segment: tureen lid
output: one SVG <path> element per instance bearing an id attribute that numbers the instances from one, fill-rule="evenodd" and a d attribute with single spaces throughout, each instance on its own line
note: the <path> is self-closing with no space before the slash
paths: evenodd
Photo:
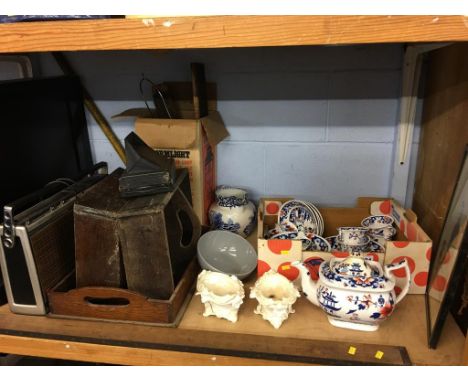
<path id="1" fill-rule="evenodd" d="M 322 263 L 320 269 L 320 280 L 332 287 L 336 287 L 344 289 L 361 289 L 371 292 L 374 290 L 381 292 L 393 290 L 395 282 L 385 276 L 381 266 L 378 262 L 367 260 L 359 256 L 353 255 L 343 259 L 338 259 L 334 258 L 327 262 Z"/>

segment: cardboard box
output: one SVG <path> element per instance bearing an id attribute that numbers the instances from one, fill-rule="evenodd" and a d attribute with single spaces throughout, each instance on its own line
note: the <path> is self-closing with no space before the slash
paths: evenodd
<path id="1" fill-rule="evenodd" d="M 382 264 L 395 263 L 406 257 L 410 267 L 412 283 L 409 294 L 423 294 L 426 288 L 432 242 L 417 223 L 417 218 L 413 211 L 403 209 L 397 202 L 387 199 L 362 197 L 357 200 L 356 208 L 318 208 L 324 219 L 325 226 L 324 237 L 332 236 L 337 234 L 337 228 L 343 226 L 360 226 L 363 219 L 372 214 L 389 214 L 395 218 L 397 233 L 393 241 L 387 241 L 384 253 L 369 253 L 365 255 Z M 314 265 L 310 275 L 316 279 L 319 265 L 321 261 L 328 260 L 333 256 L 338 257 L 345 257 L 350 254 L 343 252 L 325 252 L 303 251 L 300 240 L 270 240 L 264 239 L 265 233 L 277 223 L 277 215 L 281 204 L 293 198 L 262 198 L 259 203 L 258 214 L 258 277 L 271 268 L 283 274 L 291 280 L 297 283 L 299 276 L 299 271 L 290 264 L 295 261 L 310 261 Z M 405 270 L 395 270 L 397 292 L 403 286 Z"/>
<path id="2" fill-rule="evenodd" d="M 208 84 L 208 105 L 209 115 L 198 120 L 194 118 L 193 103 L 191 99 L 191 83 L 166 83 L 174 100 L 174 104 L 177 110 L 177 114 L 184 119 L 171 119 L 149 118 L 149 113 L 147 109 L 130 109 L 115 117 L 136 116 L 135 131 L 145 143 L 162 154 L 175 158 L 176 168 L 188 168 L 191 186 L 193 207 L 202 224 L 208 225 L 208 210 L 214 199 L 214 191 L 216 187 L 216 145 L 229 135 L 220 115 L 216 110 L 216 98 L 213 84 Z"/>

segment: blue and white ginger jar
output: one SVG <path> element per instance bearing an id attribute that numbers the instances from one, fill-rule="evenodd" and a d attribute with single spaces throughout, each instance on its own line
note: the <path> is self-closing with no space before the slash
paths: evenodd
<path id="1" fill-rule="evenodd" d="M 256 208 L 254 204 L 248 200 L 248 193 L 243 189 L 225 186 L 220 186 L 215 190 L 216 201 L 210 207 L 209 216 L 211 228 L 215 230 L 227 230 L 245 237 L 251 234 L 256 224 Z"/>

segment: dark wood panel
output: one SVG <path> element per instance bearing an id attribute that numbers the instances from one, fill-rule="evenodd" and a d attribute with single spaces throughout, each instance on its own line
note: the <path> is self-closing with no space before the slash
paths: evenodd
<path id="1" fill-rule="evenodd" d="M 434 242 L 434 251 L 436 249 L 455 186 L 464 155 L 465 148 L 468 143 L 468 43 L 459 43 L 430 53 L 429 60 L 429 66 L 423 112 L 422 132 L 418 157 L 413 205 L 413 209 L 419 218 L 418 222 Z"/>

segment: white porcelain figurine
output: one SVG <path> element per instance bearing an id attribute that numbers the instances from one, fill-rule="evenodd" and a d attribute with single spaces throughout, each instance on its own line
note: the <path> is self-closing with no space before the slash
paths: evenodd
<path id="1" fill-rule="evenodd" d="M 243 301 L 245 294 L 243 284 L 236 276 L 212 271 L 203 270 L 198 276 L 196 289 L 197 289 L 196 295 L 201 295 L 201 302 L 205 305 L 204 318 L 213 315 L 219 318 L 223 318 L 235 323 L 238 318 L 238 311 Z"/>
<path id="2" fill-rule="evenodd" d="M 374 331 L 378 329 L 380 323 L 387 319 L 392 313 L 395 307 L 404 297 L 408 292 L 410 284 L 410 272 L 407 262 L 403 260 L 397 264 L 386 265 L 384 271 L 378 262 L 366 260 L 359 256 L 350 256 L 344 259 L 333 258 L 329 261 L 322 262 L 319 269 L 319 277 L 318 281 L 313 281 L 309 274 L 309 270 L 304 263 L 296 262 L 292 264 L 299 269 L 303 294 L 314 304 L 320 307 L 327 313 L 329 322 L 333 325 L 339 327 L 367 331 Z M 404 268 L 406 272 L 406 284 L 397 298 L 395 291 L 395 278 L 391 271 L 400 268 Z"/>
<path id="3" fill-rule="evenodd" d="M 284 276 L 271 270 L 262 275 L 251 289 L 250 298 L 256 298 L 259 304 L 254 311 L 255 314 L 260 314 L 263 318 L 271 323 L 275 329 L 278 329 L 288 317 L 290 313 L 294 313 L 292 306 L 300 295 L 299 291 L 295 287 L 293 283 Z"/>

